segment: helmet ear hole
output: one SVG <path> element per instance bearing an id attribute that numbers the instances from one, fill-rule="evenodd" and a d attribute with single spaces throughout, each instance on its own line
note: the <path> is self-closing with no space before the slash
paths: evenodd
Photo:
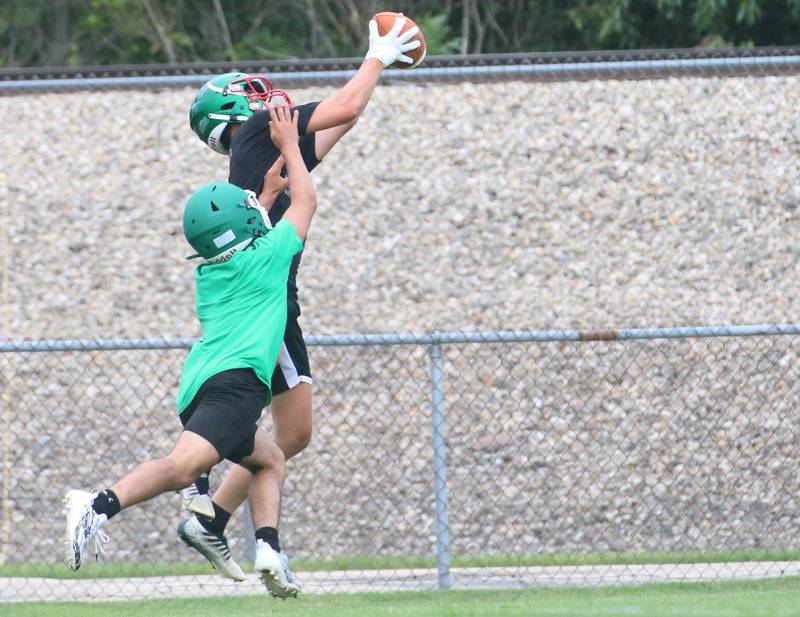
<path id="1" fill-rule="evenodd" d="M 255 224 L 255 217 L 252 217 L 248 219 L 247 222 L 248 225 L 252 225 Z"/>
<path id="2" fill-rule="evenodd" d="M 224 104 L 219 108 L 222 110 L 228 110 L 232 109 L 235 105 L 235 101 L 231 101 L 229 102 Z"/>

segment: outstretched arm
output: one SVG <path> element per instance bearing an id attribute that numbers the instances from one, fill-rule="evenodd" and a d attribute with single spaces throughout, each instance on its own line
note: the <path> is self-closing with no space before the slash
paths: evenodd
<path id="1" fill-rule="evenodd" d="M 409 64 L 413 61 L 405 53 L 419 47 L 420 41 L 410 41 L 418 33 L 418 28 L 412 28 L 401 34 L 406 21 L 405 17 L 399 16 L 391 30 L 385 36 L 379 36 L 376 20 L 370 20 L 370 46 L 364 61 L 354 77 L 334 96 L 321 102 L 317 107 L 309 120 L 307 132 L 311 133 L 354 122 L 365 108 L 384 69 L 398 60 Z"/>
<path id="2" fill-rule="evenodd" d="M 310 118 L 307 129 L 307 133 L 317 132 L 351 122 L 359 117 L 365 108 L 384 69 L 384 65 L 380 60 L 373 58 L 366 58 L 362 64 L 355 76 L 338 92 L 332 97 L 324 100 L 317 106 Z"/>
<path id="3" fill-rule="evenodd" d="M 320 131 L 314 134 L 314 148 L 317 161 L 321 161 L 347 132 L 356 125 L 357 119 L 350 122 Z"/>
<path id="4" fill-rule="evenodd" d="M 270 107 L 270 136 L 274 144 L 280 149 L 288 175 L 289 190 L 292 196 L 291 205 L 281 219 L 291 222 L 294 227 L 300 239 L 305 242 L 311 221 L 316 208 L 316 195 L 310 174 L 302 158 L 298 143 L 298 111 L 293 113 L 286 107 Z"/>

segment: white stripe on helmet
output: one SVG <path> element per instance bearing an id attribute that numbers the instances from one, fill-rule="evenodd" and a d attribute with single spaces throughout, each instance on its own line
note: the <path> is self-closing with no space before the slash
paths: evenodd
<path id="1" fill-rule="evenodd" d="M 236 239 L 233 230 L 229 229 L 226 232 L 215 238 L 212 240 L 217 248 L 221 248 Z"/>

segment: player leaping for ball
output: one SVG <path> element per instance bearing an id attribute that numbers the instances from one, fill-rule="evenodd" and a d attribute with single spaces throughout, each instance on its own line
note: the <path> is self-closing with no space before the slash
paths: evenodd
<path id="1" fill-rule="evenodd" d="M 278 150 L 270 140 L 267 128 L 268 114 L 262 110 L 269 101 L 291 101 L 284 91 L 273 89 L 271 81 L 235 72 L 214 78 L 201 88 L 190 109 L 190 125 L 203 142 L 219 153 L 230 154 L 229 182 L 257 193 L 262 204 L 269 205 L 269 217 L 273 225 L 280 221 L 290 203 L 290 196 L 281 190 L 278 182 L 264 186 L 265 171 L 270 170 L 277 175 L 280 165 Z M 307 168 L 313 170 L 338 141 L 353 127 L 369 100 L 384 68 L 398 61 L 412 64 L 409 54 L 421 44 L 414 39 L 419 29 L 414 26 L 401 33 L 407 19 L 399 16 L 385 36 L 380 36 L 376 20 L 370 21 L 370 44 L 365 60 L 356 74 L 339 92 L 326 100 L 299 105 L 300 149 Z M 271 407 L 274 439 L 287 460 L 301 452 L 309 444 L 312 428 L 311 374 L 308 356 L 298 319 L 300 315 L 296 277 L 301 257 L 298 253 L 293 262 L 288 283 L 288 320 L 278 365 L 272 377 L 273 400 Z M 224 533 L 231 515 L 246 499 L 252 474 L 243 466 L 233 466 L 211 500 L 208 495 L 208 479 L 205 475 L 183 493 L 184 506 L 196 515 L 180 523 L 179 534 L 182 540 L 205 556 L 222 576 L 236 580 L 244 580 L 244 573 L 230 555 Z M 264 539 L 282 555 L 276 527 Z"/>
<path id="2" fill-rule="evenodd" d="M 166 492 L 184 488 L 224 458 L 237 463 L 254 475 L 249 494 L 256 533 L 255 567 L 272 596 L 295 597 L 300 589 L 290 572 L 284 557 L 264 540 L 265 530 L 277 528 L 285 457 L 272 438 L 256 426 L 264 406 L 271 401 L 271 379 L 281 347 L 287 319 L 287 282 L 293 257 L 301 251 L 316 207 L 316 195 L 298 145 L 298 113 L 283 107 L 269 110 L 271 139 L 282 153 L 293 198 L 281 221 L 271 228 L 267 214 L 252 193 L 228 183 L 210 183 L 193 194 L 186 203 L 183 219 L 184 236 L 204 263 L 196 268 L 196 306 L 204 337 L 193 347 L 184 365 L 176 403 L 184 429 L 168 457 L 145 462 L 107 489 L 97 493 L 73 489 L 66 494 L 66 560 L 72 570 L 80 568 L 85 547 L 94 536 L 97 542 L 108 540 L 100 529 L 122 510 Z"/>

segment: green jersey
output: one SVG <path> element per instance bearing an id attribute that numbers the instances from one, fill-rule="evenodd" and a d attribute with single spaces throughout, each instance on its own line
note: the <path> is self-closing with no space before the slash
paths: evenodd
<path id="1" fill-rule="evenodd" d="M 196 310 L 203 332 L 203 338 L 194 345 L 184 365 L 177 397 L 177 408 L 180 413 L 187 408 L 204 382 L 220 372 L 233 369 L 252 368 L 259 379 L 267 385 L 268 394 L 265 406 L 271 399 L 271 379 L 285 332 L 287 316 L 287 280 L 293 256 L 302 250 L 303 245 L 292 224 L 282 220 L 262 238 L 256 239 L 248 249 L 236 253 L 226 262 L 210 265 L 200 265 L 196 270 Z"/>

